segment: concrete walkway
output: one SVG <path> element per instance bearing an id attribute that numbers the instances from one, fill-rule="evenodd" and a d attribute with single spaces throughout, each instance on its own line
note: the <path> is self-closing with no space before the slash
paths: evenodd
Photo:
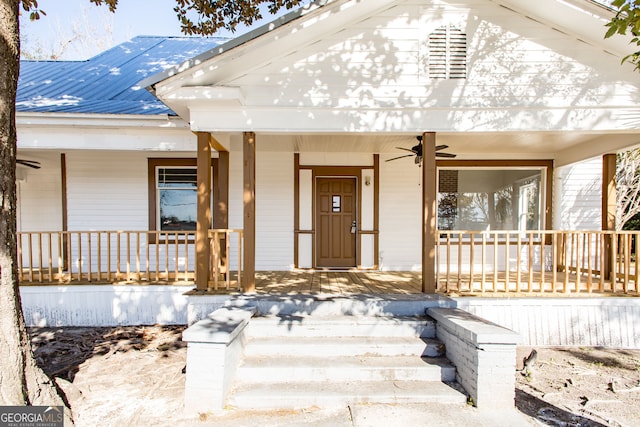
<path id="1" fill-rule="evenodd" d="M 524 427 L 541 425 L 515 409 L 498 411 L 482 410 L 466 405 L 413 404 L 409 405 L 367 404 L 358 404 L 342 408 L 313 408 L 297 411 L 238 411 L 229 409 L 218 415 L 210 415 L 196 424 L 205 426 L 212 425 L 230 427 L 251 426 L 260 425 L 272 427 L 299 426 L 338 427 L 387 427 L 391 425 L 397 426 L 428 427 L 450 426 L 455 427 L 463 426 L 474 427 Z"/>

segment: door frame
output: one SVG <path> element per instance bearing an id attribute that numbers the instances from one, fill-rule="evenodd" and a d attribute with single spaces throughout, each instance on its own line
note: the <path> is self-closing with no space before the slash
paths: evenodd
<path id="1" fill-rule="evenodd" d="M 311 267 L 303 267 L 309 269 L 317 268 L 317 262 L 316 249 L 317 245 L 316 232 L 316 177 L 357 177 L 357 218 L 358 228 L 356 240 L 356 269 L 364 269 L 377 270 L 379 266 L 379 174 L 379 154 L 371 154 L 372 160 L 370 165 L 356 166 L 300 165 L 300 153 L 294 153 L 294 268 L 301 268 L 299 264 L 300 257 L 299 246 L 300 236 L 306 235 L 311 237 Z M 300 178 L 302 170 L 311 171 L 312 189 L 311 199 L 312 207 L 311 229 L 300 229 Z M 364 170 L 373 170 L 373 176 L 367 178 L 368 185 L 373 185 L 373 228 L 366 230 L 362 230 L 362 194 L 363 174 Z M 364 235 L 373 235 L 373 267 L 361 268 L 361 240 Z"/>

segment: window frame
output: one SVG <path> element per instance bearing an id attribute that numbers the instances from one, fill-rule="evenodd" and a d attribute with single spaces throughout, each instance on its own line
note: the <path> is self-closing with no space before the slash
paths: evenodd
<path id="1" fill-rule="evenodd" d="M 158 168 L 197 168 L 197 158 L 148 158 L 148 221 L 149 231 L 154 231 L 163 232 L 158 228 L 159 218 L 159 208 L 157 198 L 157 172 Z M 211 158 L 211 177 L 212 181 L 211 192 L 211 202 L 213 205 L 214 186 L 213 188 L 214 176 L 213 172 L 217 164 L 217 159 Z M 160 241 L 156 241 L 156 234 L 149 234 L 149 244 L 170 242 L 168 243 L 175 243 L 175 239 L 160 239 Z M 212 227 L 213 221 L 213 214 L 212 217 L 210 227 Z"/>
<path id="2" fill-rule="evenodd" d="M 554 165 L 552 160 L 451 160 L 436 160 L 436 168 L 437 174 L 436 183 L 439 183 L 440 170 L 481 169 L 541 169 L 540 203 L 542 204 L 540 211 L 541 230 L 552 230 L 553 172 Z M 436 186 L 436 199 L 439 193 L 439 186 Z M 516 230 L 509 230 L 515 234 Z"/>

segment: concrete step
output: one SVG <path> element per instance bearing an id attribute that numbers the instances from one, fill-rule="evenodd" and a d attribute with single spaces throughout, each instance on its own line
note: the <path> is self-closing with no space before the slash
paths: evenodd
<path id="1" fill-rule="evenodd" d="M 355 337 L 351 336 L 337 337 L 307 337 L 297 336 L 285 338 L 269 336 L 259 337 L 255 336 L 250 339 L 245 350 L 245 356 L 286 356 L 294 354 L 301 357 L 322 355 L 326 357 L 339 356 L 363 356 L 367 355 L 388 356 L 397 356 L 406 355 L 432 357 L 440 357 L 445 355 L 445 347 L 438 339 L 395 336 L 391 337 Z"/>
<path id="2" fill-rule="evenodd" d="M 341 336 L 362 337 L 412 337 L 435 338 L 435 323 L 426 317 L 408 316 L 389 317 L 383 316 L 323 316 L 311 315 L 293 316 L 274 315 L 272 316 L 260 316 L 252 318 L 246 330 L 249 337 L 263 336 L 300 337 L 337 337 Z"/>
<path id="3" fill-rule="evenodd" d="M 259 295 L 243 295 L 235 297 L 226 302 L 225 306 L 255 306 L 260 314 L 337 316 L 344 315 L 378 316 L 382 315 L 393 316 L 422 316 L 428 308 L 445 307 L 454 307 L 456 302 L 443 295 L 415 294 L 370 295 L 360 294 L 346 296 L 302 294 L 290 295 Z"/>
<path id="4" fill-rule="evenodd" d="M 335 381 L 339 383 L 351 381 L 455 381 L 455 368 L 444 358 L 423 358 L 416 356 L 335 356 L 329 357 L 321 355 L 300 357 L 296 355 L 292 356 L 246 357 L 239 368 L 236 379 L 244 384 L 296 382 L 305 383 Z"/>
<path id="5" fill-rule="evenodd" d="M 235 389 L 228 402 L 230 406 L 242 409 L 283 409 L 306 408 L 314 406 L 327 407 L 360 403 L 397 404 L 424 403 L 463 404 L 466 400 L 465 394 L 461 392 L 456 384 L 446 384 L 442 382 L 408 381 L 401 381 L 374 381 L 294 382 L 250 384 L 242 384 Z"/>

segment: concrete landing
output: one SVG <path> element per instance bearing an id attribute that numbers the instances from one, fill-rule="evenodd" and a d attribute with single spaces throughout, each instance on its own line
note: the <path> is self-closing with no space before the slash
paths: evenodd
<path id="1" fill-rule="evenodd" d="M 425 403 L 423 404 L 355 404 L 334 408 L 310 408 L 294 411 L 266 410 L 240 410 L 228 409 L 221 413 L 209 416 L 206 422 L 199 422 L 198 425 L 210 426 L 241 427 L 260 425 L 272 427 L 310 426 L 321 427 L 379 427 L 400 426 L 423 427 L 458 427 L 462 426 L 485 427 L 523 427 L 540 426 L 533 419 L 515 410 L 481 410 L 465 404 L 454 405 L 450 404 Z"/>

